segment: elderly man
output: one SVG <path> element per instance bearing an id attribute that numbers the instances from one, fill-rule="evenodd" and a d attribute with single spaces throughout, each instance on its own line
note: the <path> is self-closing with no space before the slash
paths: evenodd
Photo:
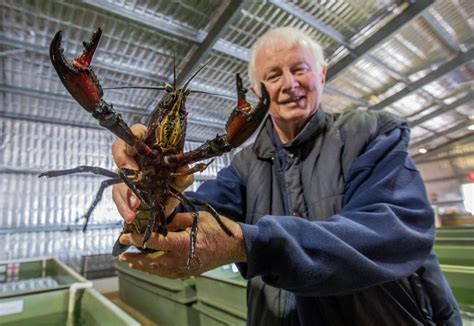
<path id="1" fill-rule="evenodd" d="M 301 31 L 291 28 L 279 28 L 270 31 L 260 38 L 253 48 L 249 67 L 250 78 L 254 86 L 264 83 L 270 95 L 270 113 L 254 143 L 237 154 L 230 165 L 219 172 L 216 180 L 205 182 L 197 192 L 188 195 L 208 202 L 218 210 L 235 237 L 228 237 L 208 212 L 200 212 L 196 252 L 201 262 L 193 264 L 189 273 L 195 275 L 224 264 L 236 262 L 243 277 L 248 278 L 248 324 L 254 325 L 393 325 L 460 324 L 460 318 L 454 298 L 440 270 L 436 257 L 430 253 L 434 236 L 433 216 L 420 175 L 408 155 L 409 128 L 403 121 L 384 112 L 351 112 L 344 114 L 328 114 L 319 106 L 325 81 L 326 69 L 321 47 Z M 125 253 L 120 257 L 134 268 L 169 277 L 188 275 L 184 268 L 189 249 L 189 232 L 169 232 L 167 238 L 156 234 L 147 243 L 149 247 L 167 252 L 157 259 L 142 253 Z M 127 222 L 133 221 L 139 202 L 124 185 L 117 185 L 113 192 L 118 209 Z M 114 145 L 113 153 L 118 166 L 137 167 L 125 144 L 119 140 Z M 191 225 L 191 214 L 178 213 L 169 227 L 180 231 Z M 120 243 L 141 246 L 142 235 L 122 235 Z M 177 186 L 183 189 L 193 181 L 188 178 L 177 178 Z M 144 126 L 134 126 L 134 132 L 143 134 Z M 170 213 L 178 203 L 170 201 L 167 208 Z"/>

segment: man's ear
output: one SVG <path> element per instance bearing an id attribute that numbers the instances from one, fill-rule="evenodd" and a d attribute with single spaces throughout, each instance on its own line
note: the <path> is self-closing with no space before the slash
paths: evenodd
<path id="1" fill-rule="evenodd" d="M 323 85 L 324 84 L 326 80 L 327 71 L 327 67 L 325 64 L 322 68 L 321 75 Z"/>

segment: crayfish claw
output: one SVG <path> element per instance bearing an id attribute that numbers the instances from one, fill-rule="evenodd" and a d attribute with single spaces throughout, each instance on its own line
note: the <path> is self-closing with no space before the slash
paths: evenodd
<path id="1" fill-rule="evenodd" d="M 99 104 L 103 96 L 103 92 L 101 87 L 95 74 L 90 67 L 90 64 L 96 48 L 99 42 L 102 32 L 99 27 L 89 42 L 84 42 L 84 49 L 83 53 L 73 60 L 69 62 L 64 55 L 64 51 L 61 47 L 62 35 L 62 31 L 56 33 L 50 45 L 50 59 L 55 69 L 63 84 L 72 96 L 77 100 L 80 105 L 90 112 Z"/>
<path id="2" fill-rule="evenodd" d="M 237 107 L 231 114 L 226 124 L 227 138 L 227 142 L 234 148 L 239 146 L 245 142 L 255 131 L 262 121 L 268 110 L 270 102 L 270 97 L 265 85 L 261 82 L 261 88 L 262 96 L 256 106 L 252 106 L 246 99 L 246 95 L 247 89 L 243 87 L 242 79 L 240 77 L 238 73 L 236 76 L 237 91 L 238 97 Z"/>
<path id="3" fill-rule="evenodd" d="M 76 58 L 74 59 L 73 64 L 83 66 L 81 67 L 87 68 L 89 67 L 93 56 L 99 42 L 102 32 L 101 28 L 98 28 L 94 33 L 90 41 L 89 42 L 83 41 L 83 45 L 84 49 L 82 54 Z"/>

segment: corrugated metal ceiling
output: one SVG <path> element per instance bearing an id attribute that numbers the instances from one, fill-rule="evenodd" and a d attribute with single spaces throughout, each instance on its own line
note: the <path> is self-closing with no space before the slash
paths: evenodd
<path id="1" fill-rule="evenodd" d="M 1 101 L 0 116 L 18 119 L 31 119 L 97 128 L 95 121 L 74 102 L 61 85 L 48 59 L 48 44 L 57 30 L 64 30 L 63 46 L 67 55 L 72 57 L 82 51 L 82 40 L 88 40 L 95 29 L 100 26 L 104 32 L 93 63 L 103 86 L 136 85 L 160 85 L 173 78 L 173 56 L 178 64 L 178 80 L 185 80 L 202 62 L 210 62 L 191 84 L 193 88 L 234 97 L 235 73 L 246 75 L 247 60 L 250 47 L 260 35 L 274 26 L 295 26 L 307 31 L 322 44 L 330 64 L 327 89 L 322 101 L 326 110 L 336 112 L 358 109 L 384 109 L 407 118 L 413 126 L 413 153 L 421 146 L 434 149 L 456 138 L 472 137 L 472 131 L 467 130 L 470 115 L 474 115 L 473 91 L 474 63 L 474 3 L 468 0 L 448 1 L 277 1 L 253 2 L 225 1 L 98 1 L 66 2 L 5 0 L 0 3 L 1 18 L 0 31 Z M 233 100 L 211 95 L 197 94 L 190 96 L 188 103 L 189 118 L 188 137 L 195 140 L 205 140 L 223 131 L 225 121 L 235 104 Z M 161 94 L 151 90 L 107 90 L 105 96 L 130 124 L 141 121 L 157 102 Z"/>

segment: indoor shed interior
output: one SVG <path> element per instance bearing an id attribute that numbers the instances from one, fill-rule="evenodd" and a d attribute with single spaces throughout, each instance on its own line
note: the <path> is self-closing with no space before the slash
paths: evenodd
<path id="1" fill-rule="evenodd" d="M 14 287 L 8 282 L 19 282 L 18 288 L 48 287 L 44 280 L 29 284 L 22 283 L 13 261 L 32 261 L 45 257 L 54 257 L 82 276 L 80 283 L 91 279 L 100 293 L 117 293 L 125 288 L 139 288 L 142 278 L 119 266 L 110 252 L 122 229 L 122 221 L 108 187 L 93 214 L 87 230 L 83 233 L 84 216 L 104 178 L 88 173 L 48 179 L 38 177 L 42 172 L 86 165 L 116 170 L 110 147 L 116 136 L 106 130 L 72 98 L 58 78 L 49 58 L 49 44 L 58 30 L 63 31 L 62 47 L 67 58 L 75 58 L 98 27 L 104 31 L 92 64 L 104 90 L 104 99 L 113 105 L 129 125 L 144 123 L 162 98 L 162 92 L 151 89 L 105 89 L 122 86 L 161 86 L 174 80 L 181 85 L 205 63 L 205 67 L 190 83 L 190 88 L 198 92 L 189 95 L 186 104 L 188 114 L 185 151 L 193 150 L 206 141 L 224 133 L 227 119 L 236 105 L 235 74 L 239 73 L 248 88 L 247 66 L 251 47 L 261 35 L 273 27 L 292 26 L 305 31 L 322 45 L 329 66 L 322 103 L 326 112 L 343 113 L 353 110 L 384 110 L 406 119 L 411 129 L 410 154 L 424 180 L 430 202 L 436 214 L 437 235 L 435 247 L 448 278 L 463 309 L 466 321 L 474 319 L 474 0 L 409 0 L 239 1 L 194 0 L 178 1 L 126 0 L 81 1 L 3 0 L 0 4 L 0 125 L 0 243 L 0 298 Z M 195 283 L 178 284 L 179 291 L 193 291 L 228 272 L 235 288 L 229 291 L 245 297 L 245 282 L 229 267 Z M 220 169 L 229 165 L 235 153 L 253 141 L 253 137 L 243 145 L 216 159 L 205 171 L 196 174 L 192 190 L 207 180 L 215 178 Z M 126 312 L 142 323 L 167 325 L 167 318 L 158 322 L 140 306 Z M 203 305 L 181 314 L 210 314 Z M 246 315 L 240 311 L 230 314 L 238 320 L 226 324 L 240 324 Z M 155 281 L 160 289 L 149 295 L 160 296 L 161 287 L 174 287 Z M 187 297 L 180 302 L 188 308 L 196 301 Z M 248 91 L 249 102 L 256 103 L 257 97 Z M 178 324 L 195 324 L 189 316 Z M 131 324 L 131 320 L 124 318 L 121 322 Z M 121 299 L 111 294 L 116 303 Z M 176 62 L 176 77 L 172 70 Z"/>

